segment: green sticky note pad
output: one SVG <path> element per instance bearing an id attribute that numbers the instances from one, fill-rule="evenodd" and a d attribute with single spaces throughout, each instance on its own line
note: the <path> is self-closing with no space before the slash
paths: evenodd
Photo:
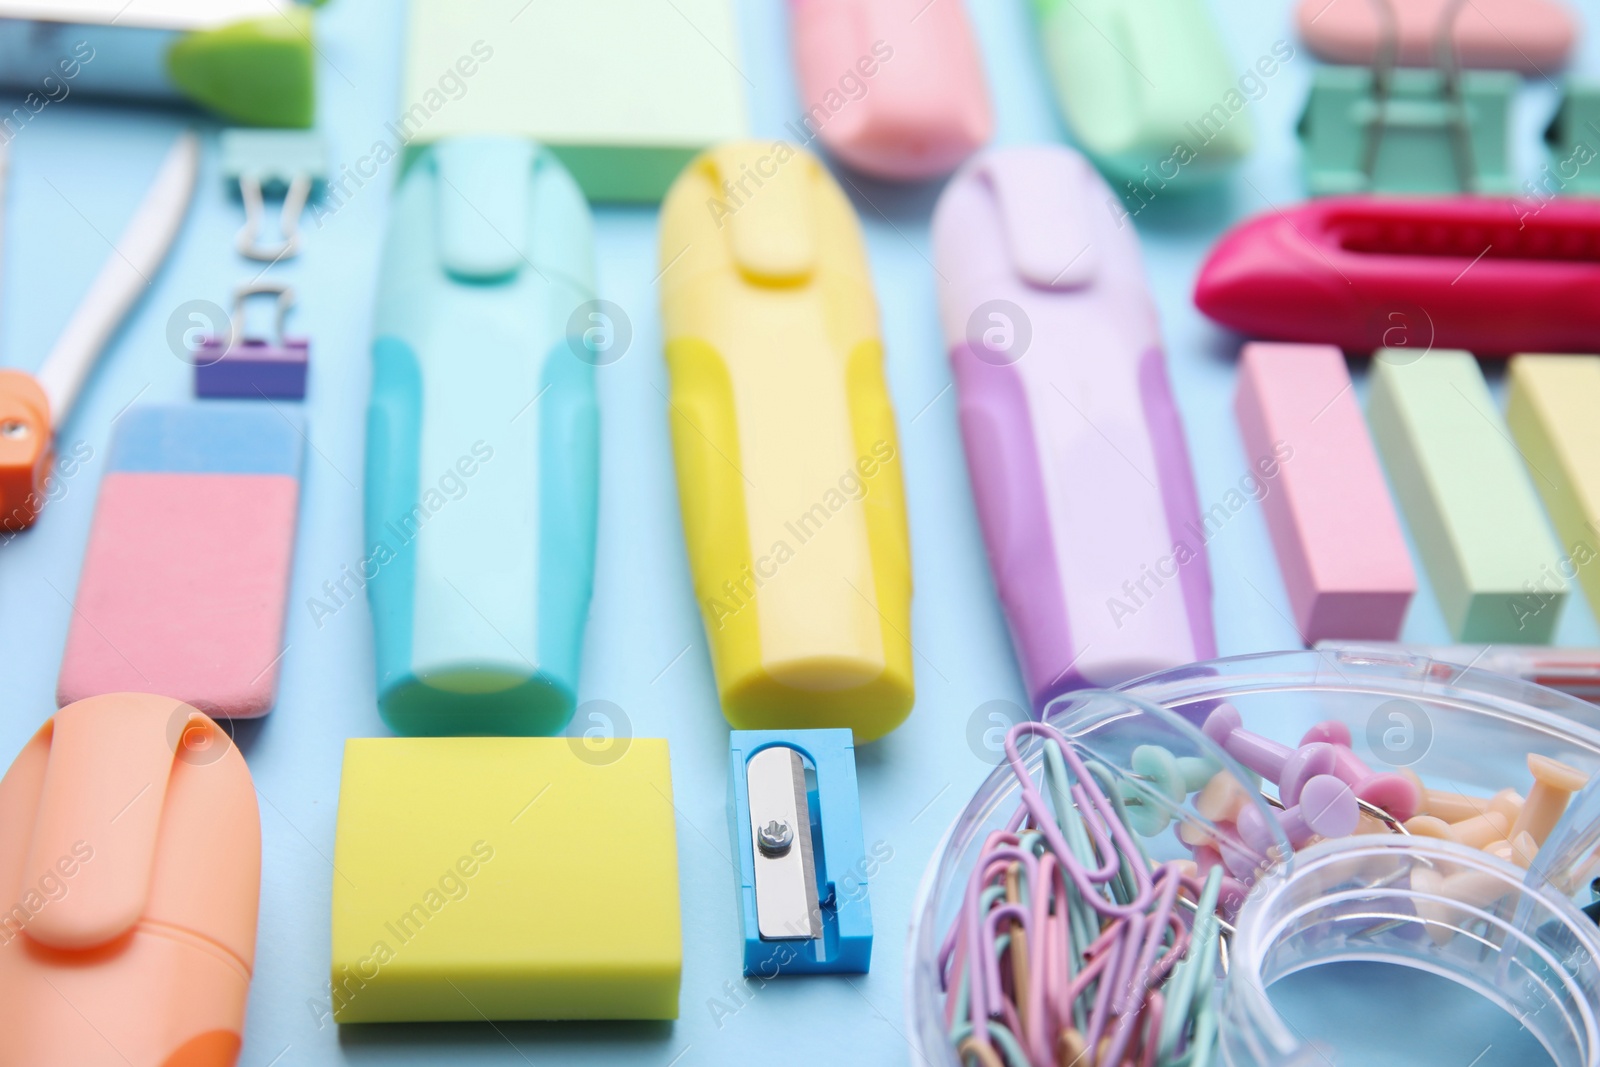
<path id="1" fill-rule="evenodd" d="M 715 143 L 746 137 L 749 125 L 731 0 L 674 0 L 670 3 L 641 3 L 636 0 L 412 0 L 401 111 L 394 132 L 412 146 L 460 134 L 522 135 L 547 145 L 574 176 L 590 201 L 658 202 L 674 178 L 696 154 Z"/>
<path id="2" fill-rule="evenodd" d="M 677 1017 L 682 955 L 675 830 L 667 742 L 657 739 L 619 739 L 598 750 L 582 738 L 440 737 L 355 739 L 346 742 L 333 866 L 331 1012 L 339 1023 L 465 1020 L 673 1019 Z"/>
<path id="3" fill-rule="evenodd" d="M 1467 352 L 1435 350 L 1423 354 L 1391 348 L 1374 355 L 1368 417 L 1373 436 L 1448 626 L 1457 641 L 1549 643 L 1566 597 L 1565 560 L 1544 516 L 1537 494 L 1475 359 Z"/>

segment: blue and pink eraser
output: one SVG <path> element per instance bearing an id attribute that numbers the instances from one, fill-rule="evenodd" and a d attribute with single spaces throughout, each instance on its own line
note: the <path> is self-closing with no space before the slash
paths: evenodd
<path id="1" fill-rule="evenodd" d="M 211 403 L 194 406 L 145 406 L 126 411 L 116 428 L 88 542 L 57 689 L 59 705 L 114 691 L 156 692 L 183 701 L 215 717 L 249 718 L 265 714 L 274 703 L 296 530 L 303 435 L 295 417 L 245 403 Z"/>

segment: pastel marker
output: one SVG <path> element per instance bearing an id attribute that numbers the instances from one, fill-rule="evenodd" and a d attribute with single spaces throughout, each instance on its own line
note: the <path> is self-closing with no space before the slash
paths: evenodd
<path id="1" fill-rule="evenodd" d="M 1206 543 L 1217 527 L 1200 512 L 1184 433 L 1170 385 L 1157 315 L 1147 286 L 1137 235 L 1104 209 L 1113 194 L 1085 157 L 1060 145 L 991 149 L 968 163 L 942 193 L 933 218 L 934 257 L 940 282 L 940 312 L 957 395 L 968 469 L 990 563 L 1034 707 L 1069 689 L 1109 685 L 1216 655 Z"/>
<path id="2" fill-rule="evenodd" d="M 1359 406 L 1342 352 L 1334 346 L 1258 343 L 1243 346 L 1234 408 L 1249 462 L 1268 488 L 1261 502 L 1298 630 L 1308 644 L 1327 638 L 1396 639 L 1417 584 L 1397 513 Z"/>
<path id="3" fill-rule="evenodd" d="M 1567 595 L 1564 558 L 1546 520 L 1536 493 L 1475 359 L 1464 351 L 1383 349 L 1372 360 L 1369 424 L 1451 633 L 1457 641 L 1548 643 Z"/>
<path id="4" fill-rule="evenodd" d="M 575 708 L 580 652 L 592 585 L 598 500 L 598 423 L 594 366 L 621 353 L 589 346 L 623 342 L 615 315 L 593 299 L 593 241 L 588 207 L 569 173 L 545 148 L 522 137 L 449 137 L 420 150 L 394 192 L 379 284 L 367 434 L 365 539 L 361 573 L 373 612 L 379 707 L 389 727 L 402 734 L 554 734 L 564 729 Z"/>
<path id="5" fill-rule="evenodd" d="M 898 437 L 884 370 L 878 311 L 859 221 L 845 193 L 813 155 L 785 143 L 731 142 L 701 155 L 680 175 L 662 204 L 660 242 L 662 323 L 670 382 L 669 413 L 685 542 L 725 716 L 737 729 L 851 728 L 858 743 L 880 737 L 903 721 L 913 704 L 910 554 Z"/>
<path id="6" fill-rule="evenodd" d="M 1534 484 L 1544 502 L 1561 543 L 1591 606 L 1600 605 L 1600 506 L 1600 370 L 1600 356 L 1556 355 L 1517 355 L 1509 362 L 1507 423 Z"/>

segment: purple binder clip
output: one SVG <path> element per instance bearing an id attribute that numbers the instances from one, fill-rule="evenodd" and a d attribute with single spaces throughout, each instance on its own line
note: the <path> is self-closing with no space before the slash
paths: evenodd
<path id="1" fill-rule="evenodd" d="M 227 337 L 206 337 L 196 353 L 196 395 L 203 398 L 256 398 L 301 399 L 305 397 L 309 352 L 309 339 L 285 337 L 283 328 L 286 317 L 295 300 L 294 289 L 279 283 L 263 282 L 240 286 L 235 292 L 232 326 Z M 277 299 L 275 339 L 248 336 L 244 332 L 244 302 L 253 295 L 275 295 Z"/>

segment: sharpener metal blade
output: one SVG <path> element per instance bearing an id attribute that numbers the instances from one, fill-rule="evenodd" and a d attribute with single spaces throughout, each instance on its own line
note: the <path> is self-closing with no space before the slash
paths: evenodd
<path id="1" fill-rule="evenodd" d="M 797 750 L 777 745 L 758 752 L 747 764 L 746 775 L 754 865 L 754 881 L 758 930 L 763 940 L 806 940 L 818 938 L 822 935 L 813 842 L 811 835 L 804 762 Z"/>

